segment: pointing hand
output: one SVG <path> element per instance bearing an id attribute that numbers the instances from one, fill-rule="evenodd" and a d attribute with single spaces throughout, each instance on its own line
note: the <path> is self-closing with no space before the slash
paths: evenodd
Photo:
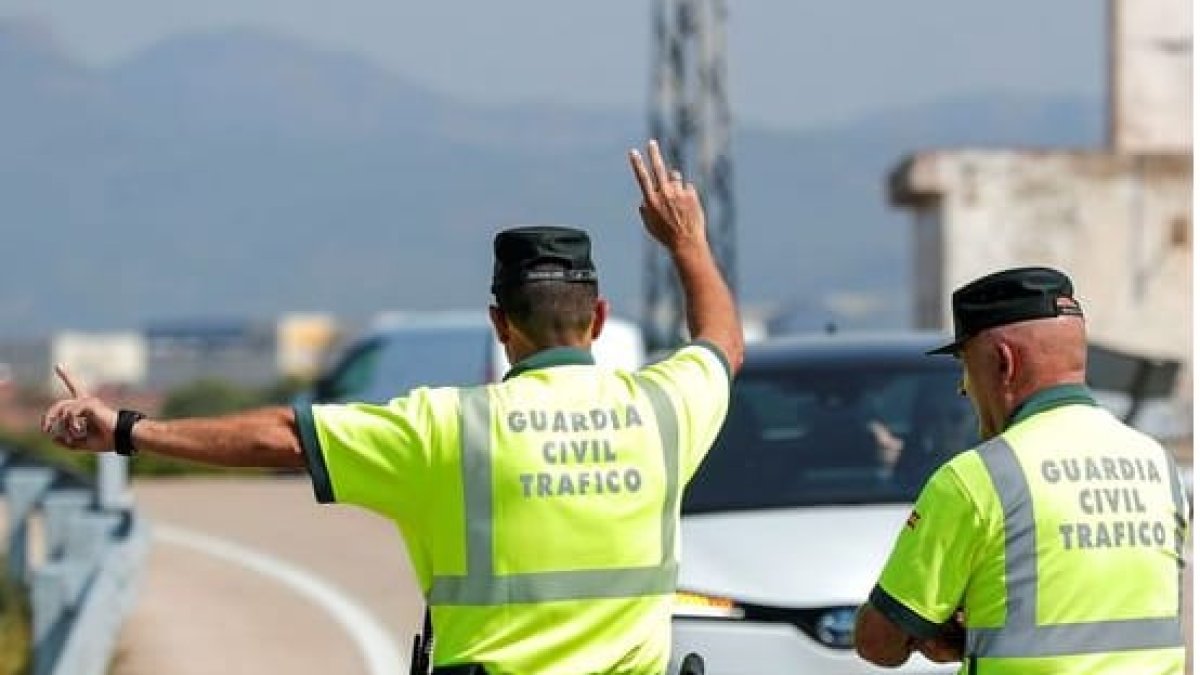
<path id="1" fill-rule="evenodd" d="M 97 398 L 89 395 L 86 391 L 61 364 L 55 366 L 56 373 L 71 396 L 51 405 L 43 416 L 41 429 L 57 443 L 71 449 L 101 452 L 110 450 L 114 447 L 113 432 L 117 418 L 116 411 Z"/>

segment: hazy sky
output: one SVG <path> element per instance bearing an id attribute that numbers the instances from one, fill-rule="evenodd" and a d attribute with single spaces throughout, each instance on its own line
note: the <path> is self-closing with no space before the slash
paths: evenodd
<path id="1" fill-rule="evenodd" d="M 549 100 L 586 107 L 642 110 L 648 97 L 651 0 L 511 0 L 507 2 L 443 0 L 417 3 L 399 0 L 0 0 L 0 16 L 39 16 L 49 19 L 65 49 L 80 59 L 103 67 L 176 33 L 246 25 L 302 39 L 325 48 L 354 51 L 413 80 L 460 97 L 496 104 Z M 1104 90 L 1105 6 L 1104 0 L 1012 0 L 985 2 L 954 0 L 730 0 L 728 25 L 730 96 L 736 118 L 790 128 L 820 124 L 884 108 L 985 90 L 1095 94 Z"/>

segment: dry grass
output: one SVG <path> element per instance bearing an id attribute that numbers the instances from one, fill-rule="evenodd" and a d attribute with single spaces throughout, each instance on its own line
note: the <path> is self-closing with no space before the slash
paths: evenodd
<path id="1" fill-rule="evenodd" d="M 0 675 L 23 675 L 29 672 L 31 664 L 31 624 L 28 600 L 23 590 L 17 585 L 9 581 L 0 581 Z M 3 562 L 0 558 L 0 570 Z"/>

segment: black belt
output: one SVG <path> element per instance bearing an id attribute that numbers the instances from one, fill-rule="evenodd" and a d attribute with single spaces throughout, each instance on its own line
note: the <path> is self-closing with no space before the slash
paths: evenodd
<path id="1" fill-rule="evenodd" d="M 487 671 L 483 666 L 476 664 L 457 664 L 433 667 L 431 675 L 487 675 Z M 698 654 L 690 653 L 683 660 L 680 675 L 704 675 L 704 661 Z"/>
<path id="2" fill-rule="evenodd" d="M 432 671 L 432 675 L 487 675 L 487 671 L 483 666 L 476 664 L 456 664 L 454 665 L 447 665 L 434 667 Z"/>

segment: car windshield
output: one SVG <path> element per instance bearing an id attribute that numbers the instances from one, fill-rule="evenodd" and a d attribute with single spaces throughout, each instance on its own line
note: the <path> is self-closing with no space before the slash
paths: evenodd
<path id="1" fill-rule="evenodd" d="M 696 513 L 836 504 L 898 503 L 911 502 L 932 470 L 956 453 L 975 444 L 977 437 L 975 417 L 966 398 L 958 395 L 958 372 L 954 367 L 858 362 L 814 365 L 787 370 L 755 371 L 741 373 L 733 388 L 729 413 L 718 439 L 685 493 L 684 513 Z"/>
<path id="2" fill-rule="evenodd" d="M 420 386 L 469 386 L 489 381 L 494 374 L 490 370 L 489 350 L 491 334 L 486 327 L 431 327 L 410 330 L 373 338 L 351 347 L 332 369 L 318 384 L 315 398 L 317 402 L 360 402 L 383 403 Z"/>
<path id="3" fill-rule="evenodd" d="M 366 390 L 370 383 L 383 346 L 382 340 L 372 339 L 352 346 L 332 369 L 316 383 L 315 400 L 322 403 L 346 401 Z"/>
<path id="4" fill-rule="evenodd" d="M 383 402 L 421 386 L 471 386 L 489 381 L 492 374 L 489 370 L 489 351 L 491 347 L 491 332 L 486 326 L 474 327 L 434 327 L 417 329 L 397 333 L 388 342 L 373 382 L 366 394 L 367 400 Z"/>

